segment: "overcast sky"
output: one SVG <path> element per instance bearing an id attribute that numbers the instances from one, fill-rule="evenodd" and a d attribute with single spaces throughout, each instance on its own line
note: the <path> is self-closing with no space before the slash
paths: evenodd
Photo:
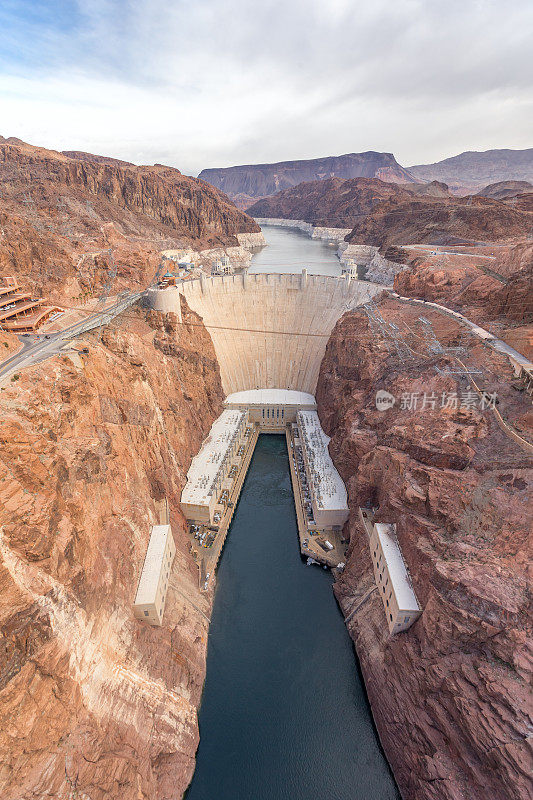
<path id="1" fill-rule="evenodd" d="M 0 7 L 0 133 L 54 149 L 80 149 L 141 163 L 168 163 L 191 175 L 206 167 L 312 157 L 370 150 L 391 151 L 404 166 L 434 161 L 469 149 L 522 148 L 533 146 L 533 60 L 531 54 L 532 0 L 166 0 L 2 0 Z"/>

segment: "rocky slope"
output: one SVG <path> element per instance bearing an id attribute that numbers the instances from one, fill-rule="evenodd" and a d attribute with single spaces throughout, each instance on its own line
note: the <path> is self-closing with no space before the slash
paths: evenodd
<path id="1" fill-rule="evenodd" d="M 492 413 L 472 407 L 440 409 L 441 392 L 466 392 L 466 382 L 435 373 L 435 360 L 423 355 L 422 339 L 411 338 L 411 343 L 422 355 L 406 361 L 388 353 L 372 333 L 362 312 L 349 312 L 339 321 L 330 339 L 320 373 L 317 396 L 322 424 L 332 438 L 329 449 L 349 491 L 350 519 L 347 526 L 350 540 L 346 569 L 334 588 L 345 617 L 350 614 L 374 583 L 367 536 L 357 520 L 357 508 L 368 503 L 378 508 L 375 521 L 396 522 L 398 539 L 424 613 L 408 632 L 389 637 L 382 601 L 375 591 L 351 616 L 347 626 L 356 646 L 378 732 L 404 798 L 413 800 L 527 800 L 531 797 L 528 702 L 532 663 L 527 569 L 531 544 L 527 513 L 527 482 L 532 478 L 532 458 L 499 428 Z M 517 430 L 531 434 L 530 404 L 510 386 L 512 373 L 506 360 L 476 344 L 467 363 L 483 367 L 483 388 L 499 393 L 499 409 Z M 379 306 L 384 316 L 409 336 L 406 325 L 416 332 L 417 309 L 388 300 Z M 438 397 L 435 410 L 401 410 L 400 395 L 413 392 L 425 393 Z M 443 345 L 458 344 L 460 329 L 450 320 L 428 312 Z M 386 413 L 375 408 L 376 390 L 385 388 L 399 399 Z"/>
<path id="2" fill-rule="evenodd" d="M 244 208 L 252 204 L 254 199 L 261 198 L 304 182 L 310 182 L 335 177 L 349 179 L 357 177 L 376 178 L 392 183 L 412 183 L 417 181 L 404 168 L 400 166 L 392 154 L 371 151 L 315 159 L 280 162 L 272 164 L 245 165 L 216 169 L 206 169 L 201 172 L 199 177 L 221 190 L 234 199 L 238 198 L 240 206 Z M 258 216 L 283 216 L 263 214 Z"/>
<path id="3" fill-rule="evenodd" d="M 408 168 L 409 172 L 421 181 L 429 181 L 436 180 L 445 182 L 455 191 L 466 194 L 473 190 L 478 190 L 488 184 L 503 181 L 533 181 L 533 148 L 521 150 L 501 149 L 489 150 L 484 152 L 468 151 L 432 164 L 416 165 Z"/>
<path id="4" fill-rule="evenodd" d="M 163 249 L 191 246 L 197 249 L 227 245 L 238 245 L 237 234 L 260 231 L 256 223 L 238 209 L 220 192 L 202 181 L 182 175 L 178 170 L 160 165 L 139 167 L 112 159 L 80 153 L 63 154 L 31 146 L 16 139 L 0 139 L 0 227 L 0 274 L 18 275 L 24 285 L 56 299 L 81 296 L 95 292 L 105 284 L 110 274 L 116 272 L 115 289 L 146 284 L 154 272 Z"/>
<path id="5" fill-rule="evenodd" d="M 399 294 L 438 302 L 463 313 L 468 317 L 501 338 L 528 358 L 533 360 L 533 246 L 528 238 L 496 247 L 464 248 L 465 253 L 429 252 L 415 249 L 401 252 L 411 254 L 405 268 L 394 276 L 394 288 Z"/>
<path id="6" fill-rule="evenodd" d="M 530 325 L 533 321 L 533 298 L 531 290 L 533 283 L 533 246 L 526 241 L 506 248 L 495 263 L 483 269 L 486 261 L 471 259 L 452 258 L 446 263 L 439 264 L 443 257 L 415 258 L 408 269 L 398 274 L 395 279 L 394 288 L 399 294 L 444 303 L 457 310 L 461 309 L 476 321 L 487 324 L 491 320 L 501 317 L 507 320 Z M 512 270 L 506 275 L 503 271 L 505 264 L 511 260 L 502 258 L 506 255 L 515 255 Z"/>
<path id="7" fill-rule="evenodd" d="M 16 335 L 0 329 L 0 358 L 2 361 L 17 352 L 21 347 L 21 343 Z"/>
<path id="8" fill-rule="evenodd" d="M 398 202 L 393 198 L 377 205 L 371 212 L 356 223 L 347 241 L 374 245 L 385 248 L 395 245 L 426 243 L 437 245 L 472 244 L 487 242 L 507 241 L 527 236 L 531 228 L 532 216 L 529 212 L 514 208 L 503 202 L 478 196 L 466 198 L 448 198 L 420 197 Z"/>
<path id="9" fill-rule="evenodd" d="M 393 184 L 374 179 L 356 178 L 348 181 L 337 177 L 300 184 L 258 201 L 247 209 L 250 214 L 259 218 L 300 219 L 317 226 L 352 227 L 352 231 L 345 239 L 350 243 L 377 246 L 384 251 L 392 247 L 416 243 L 451 244 L 507 240 L 528 235 L 533 219 L 528 199 L 533 194 L 525 193 L 511 200 L 506 194 L 500 199 L 478 195 L 467 198 L 451 197 L 447 185 L 436 181 L 430 184 L 408 185 Z"/>
<path id="10" fill-rule="evenodd" d="M 91 161 L 97 163 L 106 163 L 121 166 L 127 166 L 131 167 L 135 166 L 132 162 L 128 162 L 120 159 L 89 153 L 82 151 L 61 151 L 62 155 L 66 156 L 66 157 L 83 161 Z"/>
<path id="11" fill-rule="evenodd" d="M 197 568 L 192 559 L 178 502 L 190 461 L 221 408 L 222 386 L 211 340 L 198 317 L 183 307 L 185 325 L 177 325 L 175 316 L 132 310 L 104 330 L 101 341 L 95 332 L 76 344 L 89 347 L 88 355 L 69 353 L 12 377 L 0 390 L 0 735 L 0 795 L 3 800 L 74 797 L 95 800 L 167 800 L 181 796 L 191 777 L 198 738 L 196 714 L 204 681 L 210 598 L 199 593 Z M 162 628 L 153 628 L 133 619 L 132 605 L 152 523 L 158 522 L 163 500 L 167 497 L 177 550 Z"/>
<path id="12" fill-rule="evenodd" d="M 261 199 L 248 208 L 248 214 L 258 218 L 274 218 L 297 219 L 319 226 L 346 228 L 354 226 L 357 220 L 363 218 L 381 202 L 392 198 L 408 200 L 410 195 L 403 186 L 382 181 L 377 179 L 359 178 L 347 180 L 337 177 L 301 183 L 294 187 L 283 190 L 272 196 Z"/>
<path id="13" fill-rule="evenodd" d="M 509 180 L 507 181 L 502 181 L 487 185 L 479 192 L 479 196 L 489 197 L 500 200 L 514 198 L 518 195 L 525 194 L 533 192 L 533 185 L 528 181 Z"/>

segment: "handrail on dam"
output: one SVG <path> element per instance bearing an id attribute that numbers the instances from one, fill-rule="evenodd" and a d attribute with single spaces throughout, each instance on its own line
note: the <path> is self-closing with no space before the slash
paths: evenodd
<path id="1" fill-rule="evenodd" d="M 381 284 L 376 284 L 369 281 L 359 281 L 351 276 L 345 275 L 329 275 L 309 273 L 305 268 L 299 272 L 290 273 L 270 272 L 253 273 L 247 272 L 229 275 L 202 276 L 179 281 L 176 285 L 182 291 L 186 292 L 189 287 L 202 289 L 210 285 L 230 285 L 241 284 L 245 290 L 250 284 L 266 283 L 270 285 L 289 283 L 291 288 L 305 288 L 308 282 L 313 283 L 324 283 L 333 282 L 344 286 L 359 285 L 372 286 L 382 290 L 387 288 Z"/>

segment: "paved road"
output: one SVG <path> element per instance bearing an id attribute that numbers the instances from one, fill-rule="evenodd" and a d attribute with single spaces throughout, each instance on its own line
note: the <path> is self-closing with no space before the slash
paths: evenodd
<path id="1" fill-rule="evenodd" d="M 104 310 L 99 311 L 83 320 L 56 333 L 25 336 L 18 337 L 23 344 L 23 349 L 0 364 L 0 380 L 4 379 L 18 370 L 32 366 L 55 355 L 72 339 L 102 324 L 106 324 L 134 303 L 141 297 L 141 293 L 126 293 L 115 304 Z"/>
<path id="2" fill-rule="evenodd" d="M 391 290 L 388 290 L 389 295 L 395 298 L 409 303 L 418 304 L 437 310 L 455 318 L 459 322 L 469 327 L 473 334 L 482 340 L 491 348 L 507 356 L 513 362 L 526 369 L 533 369 L 533 363 L 524 356 L 502 340 L 497 338 L 487 330 L 472 322 L 461 313 L 454 311 L 443 305 L 434 302 L 421 300 L 421 299 L 402 296 Z"/>
<path id="3" fill-rule="evenodd" d="M 422 250 L 440 255 L 444 254 L 449 255 L 468 257 L 492 260 L 496 260 L 496 257 L 482 254 L 470 253 L 466 253 L 455 251 L 442 250 L 439 246 L 403 245 L 403 249 L 407 249 Z"/>

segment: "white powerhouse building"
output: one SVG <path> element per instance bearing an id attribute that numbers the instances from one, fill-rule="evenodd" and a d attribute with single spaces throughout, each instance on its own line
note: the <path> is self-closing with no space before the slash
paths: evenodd
<path id="1" fill-rule="evenodd" d="M 219 493 L 226 488 L 231 488 L 231 479 L 226 477 L 232 465 L 232 460 L 237 454 L 240 446 L 244 444 L 247 433 L 248 413 L 240 410 L 228 410 L 224 411 L 214 423 L 197 456 L 193 459 L 187 475 L 187 482 L 181 497 L 181 508 L 187 520 L 205 524 L 212 524 L 214 512 Z"/>
<path id="2" fill-rule="evenodd" d="M 342 527 L 348 518 L 349 512 L 345 487 L 343 482 L 332 462 L 328 449 L 329 438 L 322 430 L 317 412 L 313 410 L 299 410 L 297 414 L 297 421 L 301 440 L 313 514 L 315 524 L 318 530 L 337 529 Z"/>
<path id="3" fill-rule="evenodd" d="M 134 603 L 134 616 L 153 625 L 161 625 L 162 621 L 171 571 L 176 549 L 170 525 L 153 525 Z"/>
<path id="4" fill-rule="evenodd" d="M 262 433 L 284 433 L 287 423 L 296 421 L 297 410 L 316 410 L 316 400 L 312 394 L 293 390 L 273 389 L 261 389 L 237 392 L 229 395 L 224 402 L 225 408 L 235 408 L 248 411 L 250 422 L 257 423 Z"/>
<path id="5" fill-rule="evenodd" d="M 421 610 L 415 594 L 411 585 L 409 575 L 395 535 L 394 525 L 386 523 L 374 523 L 369 542 L 374 570 L 376 584 L 382 599 L 390 633 L 397 633 L 410 627 L 421 614 Z"/>

